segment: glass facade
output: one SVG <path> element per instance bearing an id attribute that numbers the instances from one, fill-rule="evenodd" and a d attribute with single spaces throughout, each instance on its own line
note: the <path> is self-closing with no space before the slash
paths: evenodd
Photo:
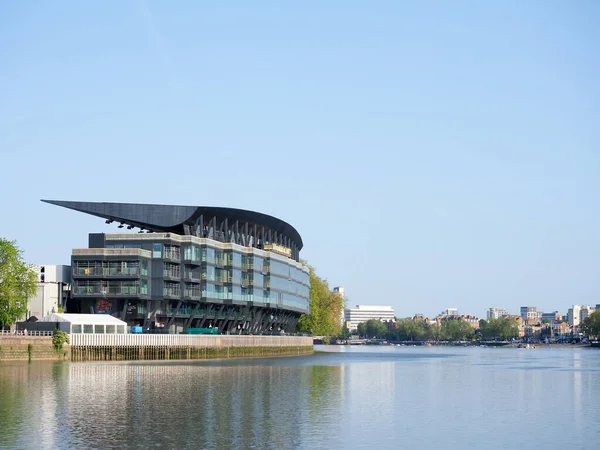
<path id="1" fill-rule="evenodd" d="M 107 235 L 105 248 L 91 248 L 74 252 L 72 259 L 73 297 L 81 299 L 81 311 L 89 311 L 91 306 L 97 309 L 98 301 L 113 314 L 133 319 L 128 322 L 140 324 L 151 308 L 159 316 L 168 310 L 180 317 L 201 317 L 197 311 L 215 311 L 223 316 L 223 308 L 235 307 L 236 314 L 243 315 L 241 308 L 249 307 L 272 308 L 269 316 L 287 311 L 296 321 L 300 314 L 309 312 L 309 276 L 307 268 L 293 259 L 268 251 L 188 236 L 175 235 L 171 233 L 169 239 L 162 235 L 160 239 L 149 234 Z M 185 303 L 187 308 L 180 307 Z"/>

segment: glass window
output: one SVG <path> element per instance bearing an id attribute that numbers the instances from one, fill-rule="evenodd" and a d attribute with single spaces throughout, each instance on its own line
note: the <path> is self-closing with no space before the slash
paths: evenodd
<path id="1" fill-rule="evenodd" d="M 215 267 L 213 266 L 207 266 L 206 269 L 206 277 L 207 281 L 214 281 L 215 279 Z"/>
<path id="2" fill-rule="evenodd" d="M 158 243 L 154 243 L 152 247 L 152 257 L 155 258 L 161 258 L 162 256 L 162 244 Z"/>
<path id="3" fill-rule="evenodd" d="M 202 288 L 202 296 L 206 298 L 214 298 L 215 285 L 212 283 L 206 283 Z"/>
<path id="4" fill-rule="evenodd" d="M 254 286 L 261 289 L 264 285 L 263 281 L 264 277 L 261 272 L 259 267 L 259 269 L 257 272 L 256 270 L 252 273 L 253 277 L 253 286 Z"/>
<path id="5" fill-rule="evenodd" d="M 86 334 L 93 334 L 93 325 L 89 325 L 85 324 L 83 326 L 83 332 Z"/>
<path id="6" fill-rule="evenodd" d="M 106 334 L 115 334 L 115 325 L 106 325 Z"/>
<path id="7" fill-rule="evenodd" d="M 97 334 L 104 334 L 104 325 L 100 325 L 96 324 L 94 328 L 94 333 Z"/>
<path id="8" fill-rule="evenodd" d="M 242 277 L 242 273 L 241 270 L 237 269 L 234 269 L 230 272 L 232 272 L 232 283 L 237 284 L 241 284 Z"/>
<path id="9" fill-rule="evenodd" d="M 237 268 L 241 268 L 242 266 L 242 255 L 239 253 L 233 252 L 232 259 L 232 263 L 233 267 Z"/>
<path id="10" fill-rule="evenodd" d="M 125 334 L 125 326 L 123 325 L 118 325 L 116 326 L 117 332 L 117 334 Z"/>
<path id="11" fill-rule="evenodd" d="M 148 262 L 146 261 L 142 261 L 141 264 L 141 275 L 146 276 L 148 275 Z"/>
<path id="12" fill-rule="evenodd" d="M 246 299 L 242 296 L 242 290 L 241 286 L 236 286 L 234 285 L 232 289 L 232 296 L 233 300 L 238 301 L 242 301 Z"/>
<path id="13" fill-rule="evenodd" d="M 143 279 L 141 280 L 140 289 L 140 294 L 147 295 L 148 293 L 148 280 Z"/>
<path id="14" fill-rule="evenodd" d="M 213 264 L 215 263 L 215 250 L 211 248 L 203 248 L 202 251 L 202 261 L 204 261 L 208 263 Z"/>
<path id="15" fill-rule="evenodd" d="M 72 326 L 72 331 L 71 329 L 72 334 L 78 334 L 82 333 L 82 325 L 80 324 L 75 324 L 73 325 Z"/>

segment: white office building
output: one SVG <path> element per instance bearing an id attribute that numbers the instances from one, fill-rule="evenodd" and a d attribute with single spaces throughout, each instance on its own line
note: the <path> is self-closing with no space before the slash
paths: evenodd
<path id="1" fill-rule="evenodd" d="M 350 331 L 356 331 L 359 324 L 372 319 L 384 321 L 394 320 L 395 314 L 394 309 L 390 306 L 362 305 L 357 305 L 356 308 L 347 308 L 345 311 L 345 322 L 349 325 Z"/>
<path id="2" fill-rule="evenodd" d="M 37 290 L 36 295 L 28 300 L 28 306 L 26 316 L 22 319 L 26 320 L 33 316 L 39 319 L 53 313 L 57 313 L 60 307 L 64 308 L 68 294 L 71 280 L 71 267 L 64 265 L 33 265 L 32 270 L 37 274 Z"/>

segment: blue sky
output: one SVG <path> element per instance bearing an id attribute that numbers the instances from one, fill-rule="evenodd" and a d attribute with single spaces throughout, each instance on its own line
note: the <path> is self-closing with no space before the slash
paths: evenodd
<path id="1" fill-rule="evenodd" d="M 520 304 L 565 312 L 572 303 L 600 303 L 600 27 L 600 3 L 593 1 L 322 1 L 284 2 L 272 1 L 172 2 L 144 0 L 97 2 L 20 1 L 0 3 L 0 208 L 0 236 L 18 241 L 29 263 L 69 263 L 71 248 L 87 246 L 87 232 L 117 231 L 96 218 L 41 203 L 40 198 L 227 206 L 256 210 L 282 218 L 297 227 L 306 244 L 302 254 L 333 285 L 344 285 L 351 304 L 391 304 L 401 317 L 421 312 L 432 316 L 448 306 L 483 317 L 488 306 L 503 306 L 516 313 Z"/>

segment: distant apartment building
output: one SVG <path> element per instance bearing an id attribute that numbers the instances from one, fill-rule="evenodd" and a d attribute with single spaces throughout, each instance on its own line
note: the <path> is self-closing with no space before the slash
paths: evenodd
<path id="1" fill-rule="evenodd" d="M 568 322 L 570 326 L 575 327 L 579 326 L 580 322 L 580 311 L 581 307 L 578 305 L 573 305 L 568 311 L 567 316 Z"/>
<path id="2" fill-rule="evenodd" d="M 359 324 L 372 319 L 386 321 L 394 320 L 395 314 L 394 309 L 390 306 L 362 305 L 357 305 L 356 308 L 349 308 L 345 309 L 345 321 L 349 326 L 350 331 L 356 331 Z"/>
<path id="3" fill-rule="evenodd" d="M 581 325 L 581 323 L 595 311 L 597 307 L 589 305 L 574 305 L 568 310 L 567 317 L 568 323 L 573 327 L 577 327 Z"/>
<path id="4" fill-rule="evenodd" d="M 580 312 L 580 323 L 581 323 L 595 311 L 595 307 L 593 306 L 585 305 L 581 307 Z"/>
<path id="5" fill-rule="evenodd" d="M 504 309 L 496 307 L 490 307 L 487 312 L 487 320 L 501 318 L 509 315 L 508 311 Z"/>
<path id="6" fill-rule="evenodd" d="M 520 309 L 520 314 L 523 320 L 529 322 L 537 322 L 541 321 L 542 316 L 542 312 L 537 310 L 537 308 L 533 306 L 522 306 Z"/>

